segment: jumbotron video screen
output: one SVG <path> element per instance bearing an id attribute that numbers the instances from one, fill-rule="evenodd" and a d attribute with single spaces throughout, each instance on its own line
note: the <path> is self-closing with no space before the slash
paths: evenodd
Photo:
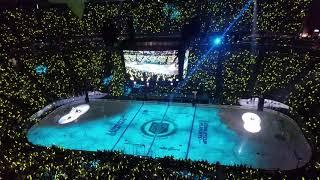
<path id="1" fill-rule="evenodd" d="M 146 77 L 161 77 L 165 79 L 174 77 L 178 75 L 178 59 L 177 55 L 178 51 L 176 50 L 160 51 L 141 51 L 127 50 L 122 51 L 124 54 L 125 64 L 127 72 L 129 76 L 135 78 L 139 78 L 143 76 Z"/>

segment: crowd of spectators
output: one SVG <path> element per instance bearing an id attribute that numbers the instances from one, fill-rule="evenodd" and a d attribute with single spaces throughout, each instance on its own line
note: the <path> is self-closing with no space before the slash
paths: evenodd
<path id="1" fill-rule="evenodd" d="M 313 157 L 307 165 L 299 169 L 290 171 L 268 171 L 242 166 L 223 166 L 218 163 L 212 164 L 202 161 L 176 160 L 171 157 L 157 159 L 127 155 L 117 152 L 92 152 L 68 150 L 55 147 L 39 147 L 28 143 L 26 136 L 28 129 L 40 120 L 29 117 L 42 108 L 58 99 L 80 94 L 90 83 L 90 89 L 108 93 L 113 96 L 122 96 L 127 82 L 123 60 L 122 51 L 116 48 L 112 49 L 99 48 L 94 42 L 78 42 L 79 38 L 99 36 L 104 18 L 113 18 L 122 34 L 126 33 L 126 21 L 132 16 L 136 33 L 156 33 L 163 32 L 170 33 L 179 32 L 182 26 L 190 20 L 197 12 L 201 12 L 202 34 L 223 31 L 238 13 L 246 1 L 210 1 L 202 3 L 195 0 L 171 2 L 170 6 L 175 5 L 176 17 L 171 15 L 169 19 L 161 14 L 167 6 L 164 2 L 106 3 L 91 3 L 87 5 L 83 19 L 79 19 L 66 9 L 62 8 L 18 9 L 4 10 L 0 12 L 0 79 L 0 132 L 0 179 L 91 179 L 106 178 L 127 179 L 131 178 L 152 179 L 198 178 L 221 179 L 278 179 L 282 178 L 295 179 L 315 179 L 320 169 L 319 115 L 320 89 L 320 64 L 318 54 L 292 49 L 260 50 L 259 54 L 252 54 L 250 48 L 231 50 L 224 48 L 213 51 L 204 57 L 208 48 L 197 45 L 190 46 L 189 71 L 196 69 L 183 81 L 174 82 L 174 87 L 170 83 L 154 86 L 153 93 L 160 95 L 164 93 L 170 94 L 179 83 L 183 83 L 182 93 L 189 94 L 195 89 L 212 97 L 220 99 L 220 104 L 235 104 L 239 98 L 256 96 L 275 97 L 276 93 L 286 98 L 280 101 L 291 106 L 290 115 L 296 120 L 313 149 Z M 308 2 L 304 0 L 291 1 L 286 0 L 260 2 L 258 24 L 260 31 L 299 33 Z M 229 35 L 247 30 L 251 23 L 251 7 L 235 25 Z M 104 86 L 101 80 L 109 74 L 106 70 L 112 65 L 111 73 L 113 77 L 110 85 Z M 37 75 L 35 69 L 39 65 L 45 65 L 48 69 L 47 74 Z"/>

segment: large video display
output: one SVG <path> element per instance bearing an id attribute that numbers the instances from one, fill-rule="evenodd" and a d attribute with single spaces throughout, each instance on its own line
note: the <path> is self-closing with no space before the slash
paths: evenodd
<path id="1" fill-rule="evenodd" d="M 167 78 L 171 78 L 178 75 L 178 63 L 177 50 L 163 51 L 142 51 L 124 50 L 125 65 L 128 73 L 131 77 L 137 78 L 144 77 L 154 77 L 155 74 L 158 77 Z"/>

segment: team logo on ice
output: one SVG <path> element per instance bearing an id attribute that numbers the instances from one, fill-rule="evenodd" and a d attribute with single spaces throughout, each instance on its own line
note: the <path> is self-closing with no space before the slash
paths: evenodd
<path id="1" fill-rule="evenodd" d="M 158 135 L 156 136 L 160 137 L 168 136 L 174 133 L 176 129 L 176 125 L 173 122 L 165 120 L 161 122 L 161 120 L 153 120 L 147 122 L 142 125 L 141 129 L 143 133 L 149 136 L 153 136 Z"/>

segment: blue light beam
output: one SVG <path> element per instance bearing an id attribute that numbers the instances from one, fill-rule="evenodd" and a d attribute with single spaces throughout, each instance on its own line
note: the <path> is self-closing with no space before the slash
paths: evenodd
<path id="1" fill-rule="evenodd" d="M 243 16 L 244 12 L 246 12 L 246 9 L 247 11 L 249 7 L 253 2 L 253 0 L 250 0 L 242 9 L 239 13 L 229 25 L 225 30 L 222 36 L 224 37 L 228 31 L 232 28 L 239 19 Z"/>
<path id="2" fill-rule="evenodd" d="M 211 46 L 213 46 L 217 47 L 221 45 L 223 41 L 223 38 L 219 36 L 214 36 L 216 37 L 211 37 L 209 41 Z"/>
<path id="3" fill-rule="evenodd" d="M 204 60 L 208 55 L 216 46 L 217 45 L 221 44 L 225 36 L 228 32 L 236 23 L 243 15 L 253 2 L 253 0 L 249 0 L 241 10 L 238 14 L 224 31 L 221 37 L 217 38 L 213 40 L 213 45 L 211 45 L 210 49 L 199 59 L 194 67 L 189 72 L 184 80 L 179 83 L 176 89 L 176 90 L 173 91 L 176 93 L 178 93 L 181 88 L 184 87 L 189 80 L 191 76 L 195 73 Z"/>

